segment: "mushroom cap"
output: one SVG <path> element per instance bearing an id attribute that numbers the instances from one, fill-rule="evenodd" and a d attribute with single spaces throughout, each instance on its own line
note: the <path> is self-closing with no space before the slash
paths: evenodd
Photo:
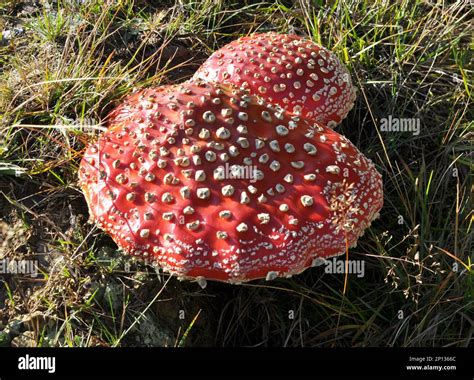
<path id="1" fill-rule="evenodd" d="M 301 114 L 305 117 L 311 117 L 316 121 L 332 128 L 341 122 L 352 108 L 356 97 L 356 91 L 352 84 L 350 74 L 334 53 L 311 41 L 295 35 L 278 34 L 271 32 L 243 37 L 230 43 L 213 53 L 195 74 L 194 78 L 219 82 L 247 88 L 251 93 L 259 95 L 269 102 L 275 103 L 292 112 Z"/>
<path id="2" fill-rule="evenodd" d="M 119 246 L 132 255 L 153 261 L 165 270 L 182 278 L 208 279 L 236 283 L 262 278 L 270 279 L 296 274 L 311 266 L 315 259 L 343 254 L 348 246 L 355 245 L 359 236 L 377 215 L 383 202 L 381 177 L 372 163 L 348 140 L 334 131 L 311 120 L 290 114 L 238 89 L 211 82 L 197 81 L 159 89 L 146 89 L 134 94 L 111 114 L 108 130 L 87 148 L 79 170 L 80 184 L 85 194 L 92 219 L 103 229 L 108 232 Z"/>

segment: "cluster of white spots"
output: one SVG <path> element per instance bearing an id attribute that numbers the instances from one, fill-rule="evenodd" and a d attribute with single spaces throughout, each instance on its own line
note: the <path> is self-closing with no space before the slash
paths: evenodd
<path id="1" fill-rule="evenodd" d="M 229 82 L 248 89 L 264 96 L 269 102 L 276 103 L 293 112 L 312 117 L 332 128 L 343 119 L 353 107 L 356 89 L 352 85 L 350 75 L 344 66 L 332 52 L 308 40 L 294 36 L 289 36 L 267 33 L 239 39 L 225 46 L 209 58 L 195 75 L 196 78 L 215 80 L 222 80 L 225 84 Z"/>
<path id="2" fill-rule="evenodd" d="M 336 254 L 344 251 L 345 243 L 340 231 L 351 230 L 350 243 L 354 244 L 357 238 L 376 215 L 380 207 L 381 191 L 380 178 L 371 179 L 375 170 L 361 154 L 355 154 L 351 143 L 326 129 L 315 129 L 312 136 L 303 135 L 300 119 L 293 119 L 284 111 L 258 104 L 237 90 L 230 95 L 223 90 L 217 91 L 209 85 L 202 85 L 199 91 L 191 85 L 185 85 L 180 94 L 162 95 L 145 101 L 154 107 L 142 107 L 133 127 L 122 130 L 120 139 L 112 132 L 104 134 L 111 138 L 103 141 L 111 146 L 102 162 L 110 168 L 94 175 L 94 182 L 106 181 L 107 186 L 94 186 L 92 197 L 106 199 L 97 195 L 98 191 L 109 191 L 116 200 L 108 203 L 96 217 L 100 226 L 110 232 L 121 246 L 135 256 L 152 256 L 164 269 L 183 277 L 190 276 L 205 281 L 201 273 L 214 274 L 216 278 L 236 283 L 257 277 L 272 279 L 278 276 L 290 276 L 305 269 L 316 255 Z M 250 167 L 249 177 L 235 177 L 233 168 Z M 351 173 L 351 183 L 344 184 L 344 169 Z M 315 208 L 321 198 L 327 201 Z M 167 101 L 172 101 L 173 106 L 168 110 Z M 97 155 L 97 147 L 89 149 Z"/>

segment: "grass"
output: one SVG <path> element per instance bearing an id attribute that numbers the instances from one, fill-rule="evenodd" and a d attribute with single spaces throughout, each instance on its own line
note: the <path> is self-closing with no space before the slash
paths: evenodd
<path id="1" fill-rule="evenodd" d="M 0 45 L 0 258 L 38 261 L 39 276 L 4 274 L 0 283 L 0 345 L 81 346 L 462 346 L 472 345 L 474 278 L 472 262 L 472 180 L 473 92 L 472 39 L 469 16 L 471 9 L 468 1 L 370 1 L 364 0 L 295 2 L 287 1 L 244 2 L 215 0 L 197 1 L 56 1 L 35 6 L 0 0 L 0 30 L 20 30 Z M 349 259 L 365 260 L 365 277 L 348 276 L 346 293 L 344 275 L 326 274 L 321 266 L 293 278 L 254 282 L 237 287 L 211 282 L 204 290 L 194 283 L 176 281 L 155 268 L 122 255 L 109 237 L 87 222 L 87 208 L 77 183 L 77 169 L 85 144 L 102 129 L 108 111 L 132 88 L 180 82 L 190 77 L 212 51 L 243 34 L 270 30 L 302 34 L 332 49 L 348 67 L 359 90 L 357 103 L 338 131 L 349 137 L 376 164 L 384 179 L 385 204 L 380 217 L 349 253 Z M 420 119 L 420 134 L 380 132 L 380 120 L 389 116 Z"/>

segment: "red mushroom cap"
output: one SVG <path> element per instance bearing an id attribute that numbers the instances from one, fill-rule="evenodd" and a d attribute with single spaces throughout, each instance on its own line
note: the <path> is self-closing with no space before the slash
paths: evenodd
<path id="1" fill-rule="evenodd" d="M 356 97 L 349 72 L 333 53 L 311 41 L 298 36 L 272 33 L 264 33 L 241 38 L 226 45 L 212 54 L 193 77 L 247 88 L 251 93 L 260 95 L 269 102 L 277 104 L 285 109 L 295 113 L 300 113 L 305 117 L 311 117 L 316 121 L 333 128 L 344 119 L 352 108 Z"/>
<path id="2" fill-rule="evenodd" d="M 328 128 L 276 109 L 242 90 L 208 82 L 187 83 L 159 90 L 149 89 L 135 94 L 114 113 L 108 130 L 93 144 L 88 147 L 80 167 L 80 184 L 85 193 L 92 218 L 112 236 L 119 246 L 133 255 L 154 260 L 164 269 L 182 278 L 209 279 L 237 283 L 260 278 L 271 279 L 298 273 L 310 266 L 316 258 L 338 255 L 345 252 L 347 242 L 351 247 L 378 213 L 383 201 L 381 177 L 372 163 L 347 139 Z"/>

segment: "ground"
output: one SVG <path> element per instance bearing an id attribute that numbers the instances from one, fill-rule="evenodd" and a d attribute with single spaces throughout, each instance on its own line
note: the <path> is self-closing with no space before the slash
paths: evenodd
<path id="1" fill-rule="evenodd" d="M 472 345 L 473 324 L 472 211 L 472 46 L 469 1 L 305 1 L 134 1 L 128 0 L 0 1 L 0 262 L 33 262 L 39 267 L 36 276 L 0 266 L 0 346 L 456 346 Z M 364 277 L 349 273 L 345 292 L 345 274 L 325 273 L 325 266 L 316 267 L 290 279 L 264 280 L 237 286 L 209 282 L 205 289 L 192 282 L 180 282 L 155 268 L 133 260 L 118 250 L 112 239 L 88 222 L 88 209 L 78 184 L 77 169 L 85 146 L 101 129 L 108 111 L 134 88 L 175 83 L 188 79 L 213 51 L 240 36 L 259 31 L 291 32 L 310 38 L 334 51 L 349 70 L 358 89 L 357 104 L 337 130 L 348 138 L 373 161 L 383 176 L 385 197 L 382 212 L 348 256 L 365 264 Z M 381 121 L 390 117 L 419 120 L 419 133 L 382 131 Z"/>

